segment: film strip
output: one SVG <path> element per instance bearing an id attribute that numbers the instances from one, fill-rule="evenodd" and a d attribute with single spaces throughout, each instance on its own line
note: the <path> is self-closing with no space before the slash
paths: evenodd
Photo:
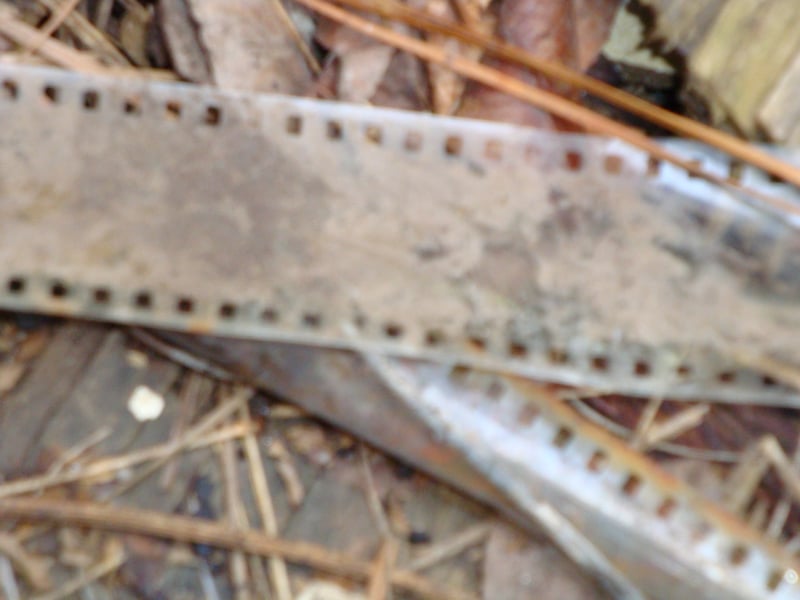
<path id="1" fill-rule="evenodd" d="M 794 304 L 796 232 L 790 218 L 761 212 L 613 140 L 537 132 L 506 126 L 292 98 L 250 95 L 182 85 L 91 77 L 44 69 L 0 66 L 0 223 L 0 307 L 159 327 L 188 332 L 344 348 L 460 364 L 614 392 L 796 406 L 799 395 L 772 379 L 739 367 L 728 351 L 730 338 L 777 355 L 794 347 L 792 331 L 799 318 Z M 717 157 L 705 157 L 710 169 L 732 171 L 753 188 L 791 198 L 792 191 L 745 168 L 741 173 Z M 707 306 L 709 293 L 738 300 L 721 312 Z M 701 317 L 712 321 L 709 334 L 701 333 Z"/>

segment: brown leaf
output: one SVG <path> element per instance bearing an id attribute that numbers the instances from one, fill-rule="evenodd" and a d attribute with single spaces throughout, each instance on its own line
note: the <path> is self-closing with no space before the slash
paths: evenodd
<path id="1" fill-rule="evenodd" d="M 617 11 L 620 7 L 620 0 L 572 0 L 574 8 L 576 41 L 576 65 L 579 70 L 585 71 L 594 63 L 607 39 L 611 29 Z"/>
<path id="2" fill-rule="evenodd" d="M 504 40 L 529 52 L 537 57 L 556 62 L 581 70 L 591 65 L 604 42 L 613 20 L 619 0 L 503 0 L 498 11 L 498 33 Z M 458 115 L 468 117 L 501 121 L 548 129 L 573 129 L 573 127 L 528 104 L 481 85 L 470 85 Z M 570 96 L 575 93 L 525 69 L 496 61 L 486 61 L 502 71 L 538 87 Z"/>
<path id="3" fill-rule="evenodd" d="M 575 67 L 574 36 L 571 1 L 555 0 L 504 0 L 499 9 L 498 33 L 504 40 L 529 52 L 538 57 L 560 62 Z M 459 116 L 501 121 L 548 129 L 557 129 L 557 121 L 547 113 L 528 104 L 482 85 L 475 85 L 468 88 Z M 497 66 L 501 71 L 544 89 L 555 89 L 551 82 L 520 67 L 489 61 L 493 66 Z"/>

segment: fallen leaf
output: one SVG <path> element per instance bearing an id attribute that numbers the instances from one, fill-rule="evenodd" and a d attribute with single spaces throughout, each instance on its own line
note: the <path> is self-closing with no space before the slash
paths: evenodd
<path id="1" fill-rule="evenodd" d="M 611 30 L 615 16 L 621 5 L 620 0 L 573 0 L 575 23 L 575 33 L 577 44 L 575 61 L 578 69 L 585 72 L 596 60 L 602 47 L 605 43 Z"/>
<path id="2" fill-rule="evenodd" d="M 301 94 L 311 85 L 311 75 L 297 41 L 285 21 L 287 17 L 281 10 L 278 2 L 262 0 L 229 0 L 223 3 L 216 0 L 189 0 L 188 4 L 198 28 L 202 45 L 206 50 L 214 81 L 219 87 L 278 93 Z"/>

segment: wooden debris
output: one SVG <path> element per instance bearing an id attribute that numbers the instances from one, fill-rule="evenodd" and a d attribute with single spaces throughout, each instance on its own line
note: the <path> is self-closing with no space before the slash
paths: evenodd
<path id="1" fill-rule="evenodd" d="M 73 388 L 92 357 L 92 353 L 98 348 L 105 334 L 105 329 L 98 327 L 88 327 L 75 324 L 60 329 L 21 385 L 9 393 L 3 400 L 3 410 L 0 414 L 0 428 L 4 433 L 3 442 L 0 446 L 0 472 L 7 476 L 23 469 L 31 469 L 35 464 L 34 450 L 43 430 L 48 426 L 52 416 L 70 396 Z"/>
<path id="2" fill-rule="evenodd" d="M 700 2 L 692 1 L 642 0 L 643 4 L 652 8 L 655 22 L 654 37 L 667 47 L 675 49 L 685 57 L 688 77 L 687 92 L 706 102 L 713 123 L 730 127 L 751 139 L 760 139 L 764 134 L 774 141 L 796 144 L 800 138 L 800 122 L 792 91 L 800 76 L 800 39 L 796 34 L 796 25 L 800 20 L 800 4 L 792 0 L 770 0 L 755 3 L 748 0 Z"/>

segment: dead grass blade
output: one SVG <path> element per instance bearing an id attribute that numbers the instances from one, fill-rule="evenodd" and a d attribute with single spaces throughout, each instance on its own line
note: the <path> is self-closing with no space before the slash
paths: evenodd
<path id="1" fill-rule="evenodd" d="M 76 577 L 63 583 L 54 591 L 32 597 L 31 600 L 60 600 L 69 597 L 94 582 L 118 570 L 124 563 L 126 559 L 125 553 L 121 543 L 117 540 L 110 540 L 106 545 L 105 556 L 102 560 L 79 573 Z"/>
<path id="2" fill-rule="evenodd" d="M 8 481 L 0 485 L 0 498 L 34 492 L 39 492 L 46 488 L 65 483 L 93 478 L 150 461 L 164 462 L 176 454 L 186 449 L 208 446 L 221 440 L 239 437 L 251 429 L 251 425 L 241 423 L 215 431 L 211 431 L 240 406 L 235 402 L 229 402 L 218 407 L 181 437 L 169 442 L 129 453 L 97 460 L 74 472 L 47 474 Z"/>
<path id="3" fill-rule="evenodd" d="M 278 532 L 278 524 L 273 502 L 265 472 L 264 464 L 255 434 L 250 432 L 243 439 L 244 449 L 248 464 L 251 485 L 261 520 L 262 527 L 268 535 L 277 536 Z M 292 600 L 290 581 L 285 562 L 278 556 L 268 557 L 270 576 L 277 600 Z M 241 418 L 252 424 L 249 411 L 243 407 L 240 411 Z"/>
<path id="4" fill-rule="evenodd" d="M 492 525 L 486 522 L 482 522 L 468 528 L 454 536 L 432 546 L 421 553 L 408 563 L 407 568 L 414 571 L 425 570 L 456 556 L 469 548 L 484 543 L 487 539 L 491 531 Z"/>
<path id="5" fill-rule="evenodd" d="M 99 30 L 80 12 L 70 11 L 64 19 L 65 26 L 80 40 L 82 44 L 110 65 L 121 67 L 129 67 L 130 63 L 123 53 Z M 55 15 L 61 8 L 62 0 L 37 0 Z"/>
<path id="6" fill-rule="evenodd" d="M 40 31 L 19 19 L 5 7 L 0 10 L 0 34 L 27 50 L 34 51 L 48 61 L 58 66 L 68 69 L 93 74 L 108 74 L 108 68 L 92 55 L 75 49 L 53 38 L 41 39 Z"/>
<path id="7" fill-rule="evenodd" d="M 399 547 L 396 541 L 390 536 L 384 537 L 373 565 L 367 593 L 367 600 L 384 600 L 391 597 L 390 592 L 390 585 L 391 575 L 398 555 Z"/>
<path id="8" fill-rule="evenodd" d="M 44 42 L 56 31 L 76 8 L 80 0 L 68 0 L 59 6 L 57 11 L 52 12 L 50 17 L 39 31 L 39 38 L 26 50 L 31 53 L 36 53 Z"/>
<path id="9" fill-rule="evenodd" d="M 228 524 L 233 530 L 242 531 L 247 530 L 249 526 L 245 508 L 242 503 L 240 492 L 240 486 L 236 464 L 236 450 L 232 442 L 230 440 L 214 445 L 220 459 L 224 491 L 223 495 L 226 508 Z M 250 595 L 250 584 L 246 556 L 241 550 L 233 550 L 229 562 L 229 577 L 233 587 L 234 599 L 239 600 L 247 600 Z"/>
<path id="10" fill-rule="evenodd" d="M 52 583 L 49 573 L 52 561 L 51 559 L 33 555 L 28 552 L 17 538 L 8 533 L 0 532 L 0 554 L 8 558 L 17 571 L 34 590 L 41 591 L 52 589 Z"/>

